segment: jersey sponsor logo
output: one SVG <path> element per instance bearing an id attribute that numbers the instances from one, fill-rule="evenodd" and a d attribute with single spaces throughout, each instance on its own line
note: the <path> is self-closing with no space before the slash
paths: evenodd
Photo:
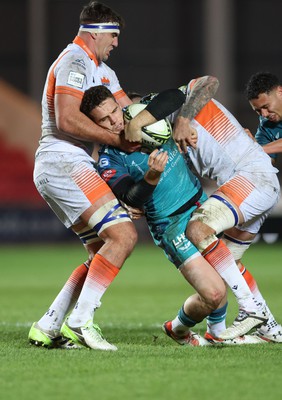
<path id="1" fill-rule="evenodd" d="M 100 157 L 99 162 L 99 167 L 104 168 L 109 166 L 110 165 L 109 160 L 109 158 L 105 156 L 101 156 L 103 157 Z"/>
<path id="2" fill-rule="evenodd" d="M 71 71 L 70 72 L 68 78 L 68 79 L 67 83 L 70 85 L 81 89 L 83 86 L 84 81 L 85 77 L 83 74 L 77 72 Z"/>
<path id="3" fill-rule="evenodd" d="M 85 63 L 83 59 L 76 59 L 73 63 L 72 61 L 72 65 L 76 65 L 83 68 L 85 70 L 86 68 Z"/>
<path id="4" fill-rule="evenodd" d="M 113 177 L 114 177 L 117 171 L 114 169 L 108 169 L 110 170 L 103 171 L 101 174 L 102 179 L 106 182 L 107 182 Z"/>

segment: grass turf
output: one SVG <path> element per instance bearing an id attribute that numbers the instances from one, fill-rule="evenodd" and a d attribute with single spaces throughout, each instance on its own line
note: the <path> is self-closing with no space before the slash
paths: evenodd
<path id="1" fill-rule="evenodd" d="M 102 352 L 85 349 L 69 351 L 36 348 L 28 344 L 27 337 L 31 323 L 42 316 L 72 270 L 86 258 L 86 254 L 79 244 L 70 243 L 62 246 L 11 246 L 1 248 L 0 317 L 1 333 L 0 356 L 0 391 L 2 399 L 30 399 L 43 400 L 51 398 L 61 400 L 86 399 L 90 398 L 110 400 L 115 399 L 168 399 L 187 398 L 195 400 L 210 399 L 248 400 L 252 398 L 270 400 L 280 398 L 282 386 L 280 377 L 281 371 L 282 344 L 269 344 L 245 346 L 196 348 L 180 346 L 165 336 L 160 329 L 162 322 L 175 316 L 184 299 L 193 292 L 173 266 L 165 258 L 160 250 L 150 245 L 139 245 L 126 263 L 123 269 L 102 299 L 102 307 L 96 312 L 95 319 L 100 325 L 107 339 L 118 346 L 118 352 Z M 255 244 L 248 251 L 244 260 L 246 265 L 255 276 L 277 320 L 282 321 L 281 279 L 282 275 L 280 267 L 281 243 L 271 245 Z M 229 295 L 228 324 L 232 322 L 237 312 L 235 299 Z M 205 333 L 205 321 L 196 329 Z"/>

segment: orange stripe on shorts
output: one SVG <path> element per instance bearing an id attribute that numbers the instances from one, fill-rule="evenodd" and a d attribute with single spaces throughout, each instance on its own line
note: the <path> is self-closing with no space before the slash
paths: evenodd
<path id="1" fill-rule="evenodd" d="M 237 176 L 218 188 L 218 191 L 223 193 L 239 207 L 242 202 L 248 197 L 255 187 L 253 184 L 244 177 L 241 176 Z"/>
<path id="2" fill-rule="evenodd" d="M 98 174 L 97 172 L 88 168 L 84 166 L 81 166 L 73 172 L 72 177 L 75 182 L 89 200 L 92 205 L 99 199 L 105 195 L 111 192 L 110 188 Z"/>

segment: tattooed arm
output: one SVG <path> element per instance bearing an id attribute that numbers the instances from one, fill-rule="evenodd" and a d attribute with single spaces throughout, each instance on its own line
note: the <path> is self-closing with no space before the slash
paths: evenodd
<path id="1" fill-rule="evenodd" d="M 184 104 L 181 108 L 174 125 L 174 131 L 173 136 L 175 141 L 178 145 L 181 151 L 185 153 L 187 152 L 187 146 L 191 146 L 196 149 L 197 139 L 197 132 L 190 124 L 191 121 L 199 112 L 211 99 L 215 94 L 218 88 L 219 84 L 217 78 L 210 76 L 205 76 L 195 80 L 194 86 L 192 88 L 189 95 L 186 100 Z"/>

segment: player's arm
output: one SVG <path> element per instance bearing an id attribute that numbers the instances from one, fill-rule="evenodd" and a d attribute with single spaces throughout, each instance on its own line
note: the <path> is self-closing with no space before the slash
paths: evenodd
<path id="1" fill-rule="evenodd" d="M 187 153 L 187 146 L 191 146 L 196 148 L 197 138 L 197 133 L 195 129 L 191 127 L 190 122 L 199 112 L 214 96 L 219 86 L 219 82 L 217 78 L 210 76 L 205 76 L 195 80 L 193 85 L 188 96 L 187 97 L 185 102 L 181 108 L 179 113 L 175 121 L 174 128 L 173 136 L 175 141 L 183 152 Z"/>
<path id="2" fill-rule="evenodd" d="M 264 150 L 267 154 L 277 153 L 281 153 L 282 151 L 282 139 L 278 139 L 274 141 L 269 143 L 262 146 Z"/>
<path id="3" fill-rule="evenodd" d="M 82 141 L 93 142 L 110 145 L 121 148 L 125 151 L 134 151 L 135 149 L 134 145 L 125 142 L 121 135 L 117 135 L 108 130 L 101 127 L 95 123 L 83 113 L 80 110 L 81 99 L 67 94 L 55 94 L 55 112 L 57 128 L 65 134 Z"/>
<path id="4" fill-rule="evenodd" d="M 263 150 L 271 157 L 271 161 L 273 165 L 276 163 L 276 154 L 278 153 L 282 153 L 282 138 L 269 143 L 262 146 Z"/>
<path id="5" fill-rule="evenodd" d="M 137 182 L 136 182 L 128 175 L 118 181 L 118 183 L 111 188 L 118 199 L 119 199 L 127 205 L 135 208 L 142 209 L 146 201 L 148 201 L 152 194 L 160 179 L 162 173 L 168 160 L 168 155 L 166 151 L 160 151 L 156 149 L 149 155 L 148 164 L 149 168 L 145 174 L 143 179 Z"/>
<path id="6" fill-rule="evenodd" d="M 126 94 L 119 98 L 116 98 L 116 100 L 120 106 L 122 108 L 123 108 L 133 103 L 131 99 L 126 95 L 128 94 Z"/>
<path id="7" fill-rule="evenodd" d="M 177 89 L 169 89 L 160 93 L 148 104 L 146 108 L 126 124 L 125 129 L 125 137 L 128 141 L 135 142 L 141 142 L 141 128 L 148 125 L 152 124 L 166 117 L 174 112 L 181 107 L 185 100 L 185 96 L 181 90 Z"/>
<path id="8" fill-rule="evenodd" d="M 248 128 L 244 128 L 245 133 L 255 142 L 256 142 L 256 139 Z"/>
<path id="9" fill-rule="evenodd" d="M 260 124 L 255 135 L 256 141 L 261 145 L 263 149 L 271 158 L 272 164 L 276 164 L 275 163 L 277 157 L 277 153 L 281 153 L 282 151 L 282 139 L 275 139 L 275 133 L 271 130 L 265 129 L 263 125 Z"/>

